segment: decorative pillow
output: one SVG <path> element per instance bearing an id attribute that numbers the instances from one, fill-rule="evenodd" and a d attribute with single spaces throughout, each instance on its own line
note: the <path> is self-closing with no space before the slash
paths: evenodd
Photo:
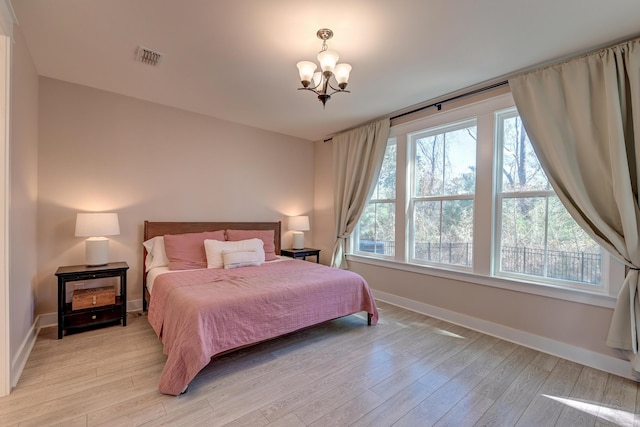
<path id="1" fill-rule="evenodd" d="M 147 272 L 153 268 L 160 267 L 167 267 L 169 264 L 169 260 L 167 257 L 165 249 L 163 236 L 157 236 L 143 242 L 143 246 L 147 249 L 147 255 L 145 259 L 145 271 Z"/>
<path id="2" fill-rule="evenodd" d="M 256 238 L 239 241 L 233 241 L 205 240 L 204 244 L 208 268 L 223 268 L 224 266 L 223 251 L 255 251 L 260 264 L 265 261 L 265 254 L 262 240 Z"/>
<path id="3" fill-rule="evenodd" d="M 265 261 L 271 261 L 277 259 L 275 251 L 274 230 L 238 230 L 226 229 L 227 241 L 237 241 L 255 238 L 261 239 L 264 243 Z"/>
<path id="4" fill-rule="evenodd" d="M 254 248 L 250 250 L 222 250 L 222 254 L 224 266 L 225 269 L 231 269 L 240 267 L 253 266 L 257 266 L 261 265 L 258 253 Z"/>
<path id="5" fill-rule="evenodd" d="M 207 267 L 207 260 L 203 242 L 208 239 L 219 240 L 224 240 L 224 230 L 218 231 L 196 233 L 191 233 L 172 235 L 168 234 L 164 236 L 164 244 L 167 257 L 169 260 L 169 269 L 172 270 L 198 269 Z"/>

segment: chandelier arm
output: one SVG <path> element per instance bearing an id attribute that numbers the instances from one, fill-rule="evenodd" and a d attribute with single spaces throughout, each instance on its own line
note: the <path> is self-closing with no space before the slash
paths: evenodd
<path id="1" fill-rule="evenodd" d="M 318 91 L 314 89 L 316 88 L 306 87 L 300 87 L 296 89 L 299 90 L 303 90 L 310 91 L 318 95 L 322 93 Z"/>
<path id="2" fill-rule="evenodd" d="M 335 89 L 333 92 L 329 93 L 328 94 L 328 95 L 332 95 L 338 93 L 351 93 L 350 91 L 346 90 L 339 89 Z"/>
<path id="3" fill-rule="evenodd" d="M 328 85 L 334 92 L 331 93 L 331 95 L 335 93 L 342 92 L 350 93 L 350 91 L 344 89 L 333 87 L 329 82 Z"/>
<path id="4" fill-rule="evenodd" d="M 341 92 L 345 90 L 339 88 L 339 87 L 337 88 L 332 86 L 330 82 L 328 80 L 328 86 L 333 90 L 335 91 L 332 93 Z"/>

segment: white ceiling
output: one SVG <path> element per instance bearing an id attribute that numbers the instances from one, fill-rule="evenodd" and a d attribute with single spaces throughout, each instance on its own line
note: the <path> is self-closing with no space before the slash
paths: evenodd
<path id="1" fill-rule="evenodd" d="M 243 0 L 12 0 L 18 22 L 40 75 L 97 88 L 309 140 L 317 140 L 375 118 L 499 77 L 640 34 L 640 0 L 623 0 Z M 311 92 L 300 91 L 296 65 L 299 60 L 314 60 L 321 44 L 315 32 L 324 26 L 335 31 L 329 47 L 339 52 L 342 60 L 354 66 L 348 88 L 352 94 L 335 94 L 324 109 Z M 135 61 L 138 44 L 165 54 L 159 68 Z"/>

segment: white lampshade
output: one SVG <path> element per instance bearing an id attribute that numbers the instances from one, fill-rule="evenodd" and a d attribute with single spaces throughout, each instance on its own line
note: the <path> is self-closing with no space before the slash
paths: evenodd
<path id="1" fill-rule="evenodd" d="M 310 230 L 309 217 L 307 216 L 295 216 L 289 217 L 288 224 L 288 229 L 296 231 L 306 231 Z"/>
<path id="2" fill-rule="evenodd" d="M 319 53 L 317 57 L 318 61 L 320 62 L 320 66 L 323 72 L 328 71 L 333 72 L 335 68 L 337 62 L 339 58 L 338 52 L 331 50 L 324 50 Z"/>
<path id="3" fill-rule="evenodd" d="M 296 64 L 299 72 L 300 79 L 304 87 L 304 82 L 311 82 L 313 75 L 318 65 L 310 61 L 301 61 Z"/>
<path id="4" fill-rule="evenodd" d="M 120 234 L 118 218 L 117 213 L 78 213 L 76 220 L 75 236 L 82 237 L 89 237 L 85 242 L 85 250 L 86 264 L 90 266 L 106 265 L 109 261 L 109 241 L 105 236 L 116 235 Z"/>
<path id="5" fill-rule="evenodd" d="M 334 73 L 336 80 L 339 85 L 343 83 L 345 88 L 348 82 L 350 74 L 352 67 L 351 65 L 345 63 L 341 63 L 336 65 Z"/>
<path id="6" fill-rule="evenodd" d="M 292 249 L 304 249 L 304 235 L 303 231 L 306 231 L 310 229 L 308 216 L 294 216 L 289 218 L 288 225 L 288 230 L 293 230 L 292 243 Z"/>

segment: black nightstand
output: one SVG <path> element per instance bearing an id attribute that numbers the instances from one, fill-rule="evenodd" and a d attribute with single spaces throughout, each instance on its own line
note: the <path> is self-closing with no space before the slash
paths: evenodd
<path id="1" fill-rule="evenodd" d="M 281 249 L 281 256 L 287 256 L 292 257 L 298 259 L 302 259 L 306 260 L 306 256 L 316 256 L 316 263 L 319 263 L 319 254 L 320 250 L 311 248 L 305 248 L 303 249 Z"/>
<path id="2" fill-rule="evenodd" d="M 126 277 L 129 267 L 126 262 L 115 262 L 100 266 L 92 266 L 80 265 L 59 267 L 55 274 L 58 278 L 58 340 L 64 336 L 62 331 L 118 322 L 122 321 L 122 325 L 126 327 Z M 67 282 L 105 278 L 120 277 L 120 295 L 115 296 L 115 304 L 72 311 L 71 303 L 66 303 L 66 286 Z"/>

